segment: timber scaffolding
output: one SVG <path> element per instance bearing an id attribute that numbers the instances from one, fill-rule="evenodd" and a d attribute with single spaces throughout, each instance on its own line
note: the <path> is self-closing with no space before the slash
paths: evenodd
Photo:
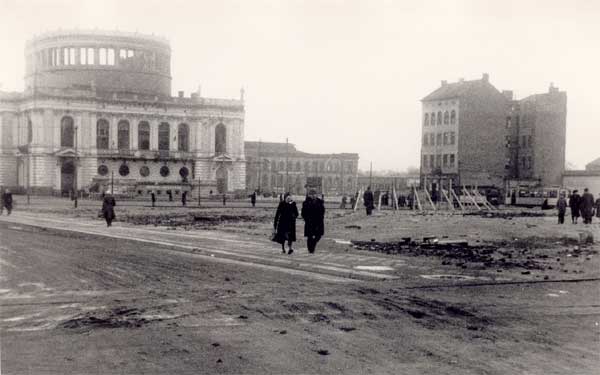
<path id="1" fill-rule="evenodd" d="M 426 188 L 419 190 L 415 185 L 411 189 L 411 195 L 413 203 L 413 209 L 420 211 L 463 211 L 476 210 L 480 211 L 484 210 L 491 211 L 498 209 L 488 201 L 487 198 L 480 193 L 477 187 L 468 189 L 465 185 L 460 190 L 461 194 L 457 194 L 454 189 L 440 189 L 438 199 L 434 202 L 432 195 Z M 398 199 L 398 194 L 393 186 L 391 194 L 391 206 L 393 210 L 399 210 Z M 358 196 L 353 209 L 356 210 L 360 203 L 364 203 L 363 198 L 364 189 L 360 188 L 358 192 Z M 380 193 L 374 208 L 381 211 L 382 196 L 384 195 Z"/>

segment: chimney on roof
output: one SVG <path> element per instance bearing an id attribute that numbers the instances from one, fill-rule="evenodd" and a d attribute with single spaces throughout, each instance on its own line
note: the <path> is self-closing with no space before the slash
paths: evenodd
<path id="1" fill-rule="evenodd" d="M 502 93 L 505 97 L 505 98 L 509 100 L 513 100 L 513 91 L 511 90 L 503 90 Z"/>
<path id="2" fill-rule="evenodd" d="M 482 77 L 482 81 L 487 82 L 489 82 L 489 74 L 487 73 L 483 73 Z"/>
<path id="3" fill-rule="evenodd" d="M 559 88 L 554 86 L 553 82 L 551 82 L 549 88 L 549 93 L 557 93 L 559 90 Z"/>
<path id="4" fill-rule="evenodd" d="M 441 82 L 441 86 L 443 86 L 447 85 L 447 80 L 442 80 Z"/>
<path id="5" fill-rule="evenodd" d="M 184 91 L 178 91 L 178 97 L 180 98 L 184 98 Z"/>

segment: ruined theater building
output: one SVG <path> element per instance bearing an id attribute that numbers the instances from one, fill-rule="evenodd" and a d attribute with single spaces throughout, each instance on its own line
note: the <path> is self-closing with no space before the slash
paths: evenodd
<path id="1" fill-rule="evenodd" d="M 246 170 L 246 183 L 249 190 L 257 190 L 262 192 L 277 193 L 289 191 L 293 194 L 305 194 L 305 186 L 309 177 L 321 181 L 321 192 L 327 196 L 349 194 L 355 190 L 359 155 L 354 153 L 322 154 L 315 154 L 307 153 L 297 150 L 293 144 L 268 142 L 245 142 Z"/>
<path id="2" fill-rule="evenodd" d="M 483 74 L 482 79 L 469 81 L 460 80 L 454 83 L 441 82 L 441 86 L 422 99 L 421 182 L 429 189 L 435 190 L 440 184 L 443 188 L 457 185 L 504 188 L 510 184 L 520 184 L 550 186 L 560 186 L 565 163 L 566 114 L 566 93 L 551 84 L 548 93 L 530 95 L 520 100 L 514 100 L 512 91 L 499 91 L 490 83 L 488 74 Z"/>
<path id="3" fill-rule="evenodd" d="M 99 190 L 114 186 L 115 191 L 147 195 L 151 190 L 180 192 L 201 187 L 203 191 L 227 192 L 245 188 L 244 129 L 244 111 L 243 90 L 239 100 L 204 98 L 197 92 L 186 98 L 181 91 L 177 97 L 171 96 L 171 49 L 168 41 L 159 37 L 134 33 L 78 30 L 47 33 L 30 40 L 25 47 L 26 67 L 24 92 L 0 92 L 0 185 L 40 193 L 68 193 L 74 190 Z"/>

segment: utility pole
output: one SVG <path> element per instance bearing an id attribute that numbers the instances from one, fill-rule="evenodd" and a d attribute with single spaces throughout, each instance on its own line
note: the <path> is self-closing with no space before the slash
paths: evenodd
<path id="1" fill-rule="evenodd" d="M 198 173 L 198 207 L 202 206 L 201 205 L 201 185 L 200 187 L 201 182 L 200 173 Z"/>
<path id="2" fill-rule="evenodd" d="M 114 194 L 114 171 L 111 171 L 111 194 Z"/>
<path id="3" fill-rule="evenodd" d="M 261 183 L 262 169 L 261 150 L 261 140 L 259 137 L 258 148 L 258 153 L 257 157 L 258 163 L 258 168 L 257 185 L 257 189 L 260 194 L 261 188 Z"/>
<path id="4" fill-rule="evenodd" d="M 372 162 L 370 162 L 370 166 L 369 179 L 369 186 L 371 186 L 372 182 Z"/>
<path id="5" fill-rule="evenodd" d="M 75 137 L 74 142 L 75 153 L 74 170 L 74 208 L 78 208 L 78 186 L 77 182 L 78 178 L 78 173 L 77 166 L 78 162 L 77 139 L 78 128 L 76 125 L 74 128 Z"/>
<path id="6" fill-rule="evenodd" d="M 286 167 L 285 173 L 286 171 L 285 186 L 285 192 L 289 192 L 289 176 L 288 172 L 289 168 L 289 161 L 288 159 L 289 155 L 288 138 L 286 138 L 286 163 L 285 167 Z"/>

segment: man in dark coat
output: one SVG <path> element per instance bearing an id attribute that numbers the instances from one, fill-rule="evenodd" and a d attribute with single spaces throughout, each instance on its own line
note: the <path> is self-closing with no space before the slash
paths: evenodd
<path id="1" fill-rule="evenodd" d="M 12 194 L 10 191 L 10 189 L 6 189 L 4 193 L 2 195 L 2 200 L 3 206 L 7 211 L 7 215 L 10 215 L 12 211 L 13 207 L 13 199 Z"/>
<path id="2" fill-rule="evenodd" d="M 105 219 L 108 227 L 112 226 L 112 221 L 115 219 L 114 206 L 116 206 L 116 203 L 114 198 L 110 192 L 111 191 L 107 191 L 103 198 L 102 211 L 103 216 Z"/>
<path id="3" fill-rule="evenodd" d="M 586 187 L 580 201 L 580 207 L 581 215 L 583 218 L 585 224 L 591 224 L 593 215 L 594 203 L 594 199 L 593 194 L 590 193 Z"/>
<path id="4" fill-rule="evenodd" d="M 301 215 L 305 222 L 304 231 L 304 236 L 307 237 L 307 247 L 310 254 L 314 253 L 317 243 L 324 234 L 324 219 L 325 209 L 323 201 L 317 197 L 315 189 L 310 189 L 308 195 L 303 203 L 301 211 Z"/>
<path id="5" fill-rule="evenodd" d="M 600 197 L 598 197 L 595 202 L 596 217 L 599 218 L 600 218 Z"/>
<path id="6" fill-rule="evenodd" d="M 374 196 L 370 186 L 368 186 L 367 189 L 363 195 L 363 199 L 364 205 L 366 209 L 366 213 L 367 215 L 371 215 L 374 207 Z"/>
<path id="7" fill-rule="evenodd" d="M 183 191 L 182 194 L 181 199 L 183 208 L 184 206 L 185 208 L 187 201 L 187 191 Z"/>
<path id="8" fill-rule="evenodd" d="M 579 218 L 580 214 L 580 202 L 581 198 L 579 194 L 578 195 L 578 190 L 574 190 L 569 200 L 569 206 L 571 210 L 572 222 L 573 224 L 577 224 L 577 219 Z"/>
<path id="9" fill-rule="evenodd" d="M 292 243 L 296 241 L 296 219 L 298 216 L 298 211 L 297 206 L 289 193 L 285 193 L 284 200 L 279 203 L 274 220 L 274 229 L 276 233 L 273 238 L 273 241 L 280 243 L 282 247 L 282 253 L 285 253 L 285 243 L 287 240 L 288 246 L 288 254 L 293 254 Z"/>
<path id="10" fill-rule="evenodd" d="M 255 207 L 257 195 L 255 190 L 250 196 L 250 200 L 251 200 L 252 207 Z"/>
<path id="11" fill-rule="evenodd" d="M 155 207 L 156 200 L 156 196 L 154 191 L 151 191 L 151 197 L 152 207 Z"/>

